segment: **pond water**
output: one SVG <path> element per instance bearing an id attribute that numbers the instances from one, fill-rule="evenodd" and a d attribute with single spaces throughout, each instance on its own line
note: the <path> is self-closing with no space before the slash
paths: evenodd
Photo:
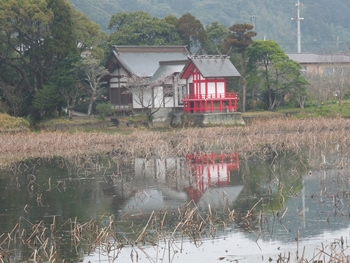
<path id="1" fill-rule="evenodd" d="M 294 262 L 298 259 L 319 260 L 326 262 L 325 253 L 346 257 L 350 230 L 350 177 L 347 155 L 332 154 L 326 158 L 319 155 L 309 160 L 296 155 L 270 156 L 263 158 L 244 158 L 236 153 L 226 154 L 191 154 L 182 158 L 120 160 L 110 157 L 43 160 L 33 160 L 13 165 L 10 171 L 0 171 L 0 255 L 8 262 L 32 261 L 37 262 L 147 262 L 214 262 L 222 260 L 226 262 Z"/>

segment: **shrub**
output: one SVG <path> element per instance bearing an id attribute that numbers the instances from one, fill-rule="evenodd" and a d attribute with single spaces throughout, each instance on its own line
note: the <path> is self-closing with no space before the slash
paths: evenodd
<path id="1" fill-rule="evenodd" d="M 96 109 L 101 119 L 105 119 L 106 116 L 111 115 L 113 114 L 114 110 L 113 111 L 112 107 L 110 103 L 101 103 L 96 106 Z"/>
<path id="2" fill-rule="evenodd" d="M 23 118 L 13 117 L 9 115 L 4 113 L 0 113 L 0 130 L 15 129 L 25 129 L 25 130 L 29 128 L 29 122 L 25 119 Z"/>

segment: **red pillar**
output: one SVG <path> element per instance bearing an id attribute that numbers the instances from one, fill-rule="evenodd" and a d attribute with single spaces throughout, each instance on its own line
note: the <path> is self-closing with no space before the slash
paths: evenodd
<path id="1" fill-rule="evenodd" d="M 228 108 L 229 106 L 229 112 L 232 112 L 232 100 L 227 101 L 229 102 Z"/>
<path id="2" fill-rule="evenodd" d="M 234 104 L 234 111 L 237 112 L 237 96 L 235 92 L 234 94 L 234 99 L 235 97 Z"/>

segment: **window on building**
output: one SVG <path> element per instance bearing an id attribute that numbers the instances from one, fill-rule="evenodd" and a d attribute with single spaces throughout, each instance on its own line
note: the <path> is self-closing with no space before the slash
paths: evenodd
<path id="1" fill-rule="evenodd" d="M 182 99 L 183 100 L 185 94 L 186 96 L 187 92 L 187 87 L 186 85 L 182 85 L 178 87 L 178 103 L 179 105 L 183 105 Z"/>

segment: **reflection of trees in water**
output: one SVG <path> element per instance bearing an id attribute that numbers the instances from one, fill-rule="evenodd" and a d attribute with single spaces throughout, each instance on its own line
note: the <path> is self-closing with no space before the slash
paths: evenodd
<path id="1" fill-rule="evenodd" d="M 236 221 L 237 226 L 249 231 L 255 231 L 255 237 L 268 240 L 272 238 L 287 242 L 293 242 L 298 234 L 302 240 L 321 235 L 326 231 L 333 231 L 348 227 L 348 223 L 350 199 L 350 176 L 347 155 L 335 149 L 334 153 L 327 153 L 325 159 L 331 161 L 331 166 L 325 167 L 321 165 L 323 152 L 319 150 L 313 157 L 316 159 L 307 159 L 307 162 L 297 156 L 284 156 L 275 160 L 274 165 L 255 161 L 247 163 L 241 159 L 241 168 L 240 173 L 244 179 L 244 189 L 234 206 L 237 213 L 241 212 L 241 216 Z M 262 196 L 263 200 L 256 207 L 250 221 L 240 222 L 246 215 L 246 209 L 255 204 Z"/>
<path id="2" fill-rule="evenodd" d="M 257 207 L 258 211 L 265 211 L 274 210 L 278 211 L 288 199 L 301 191 L 302 187 L 302 176 L 309 170 L 306 161 L 297 156 L 286 156 L 284 155 L 275 157 L 269 162 L 259 159 L 261 158 L 245 159 L 241 159 L 241 168 L 239 172 L 239 177 L 243 179 L 244 189 L 241 198 L 237 201 L 237 205 L 236 209 L 243 212 L 245 211 L 254 205 L 256 201 L 263 197 L 264 201 Z"/>

